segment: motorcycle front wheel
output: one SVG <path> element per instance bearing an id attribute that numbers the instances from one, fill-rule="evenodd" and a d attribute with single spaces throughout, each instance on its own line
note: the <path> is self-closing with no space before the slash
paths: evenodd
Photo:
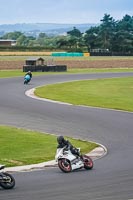
<path id="1" fill-rule="evenodd" d="M 89 170 L 93 168 L 93 163 L 92 159 L 88 156 L 86 155 L 81 156 L 83 157 L 84 164 L 84 168 L 87 170 Z"/>
<path id="2" fill-rule="evenodd" d="M 27 84 L 28 83 L 27 80 L 24 80 L 24 84 Z"/>
<path id="3" fill-rule="evenodd" d="M 68 173 L 72 171 L 71 164 L 69 160 L 65 159 L 61 159 L 59 160 L 58 161 L 58 165 L 61 170 L 62 171 L 66 173 Z"/>
<path id="4" fill-rule="evenodd" d="M 14 177 L 10 174 L 6 173 L 8 172 L 3 172 L 2 175 L 2 179 L 0 183 L 0 186 L 5 189 L 12 189 L 15 185 L 15 181 Z"/>

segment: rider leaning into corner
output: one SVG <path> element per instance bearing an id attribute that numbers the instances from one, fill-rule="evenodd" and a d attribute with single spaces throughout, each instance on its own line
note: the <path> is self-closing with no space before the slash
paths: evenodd
<path id="1" fill-rule="evenodd" d="M 57 148 L 61 148 L 66 147 L 66 149 L 70 149 L 71 153 L 77 156 L 78 158 L 80 155 L 79 150 L 72 145 L 68 140 L 65 140 L 63 136 L 58 136 L 57 139 L 58 144 Z"/>
<path id="2" fill-rule="evenodd" d="M 32 74 L 31 71 L 28 71 L 25 75 L 25 76 L 27 75 L 31 76 L 29 77 L 32 78 Z"/>

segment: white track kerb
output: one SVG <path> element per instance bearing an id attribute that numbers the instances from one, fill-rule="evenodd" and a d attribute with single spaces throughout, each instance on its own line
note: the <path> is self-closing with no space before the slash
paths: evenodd
<path id="1" fill-rule="evenodd" d="M 21 172 L 35 170 L 44 169 L 46 167 L 55 167 L 57 166 L 57 162 L 55 160 L 51 160 L 51 161 L 39 163 L 40 164 L 34 164 L 22 166 L 12 167 L 5 168 L 4 171 L 11 172 Z M 91 160 L 95 160 L 103 157 L 103 156 L 107 154 L 107 149 L 103 146 L 102 145 L 98 147 L 93 150 L 87 154 L 85 154 L 89 156 L 93 159 Z"/>
<path id="2" fill-rule="evenodd" d="M 22 166 L 10 167 L 4 169 L 4 171 L 11 172 L 15 172 L 19 171 L 20 173 L 20 171 L 25 172 L 23 171 L 37 170 L 42 169 L 46 167 L 55 167 L 57 166 L 57 162 L 54 160 L 50 160 L 52 161 L 43 162 L 38 164 L 34 164 Z M 104 146 L 100 144 L 99 145 L 98 143 L 99 147 L 97 147 L 93 150 L 87 154 L 85 154 L 89 156 L 94 160 L 101 158 L 107 154 L 107 148 Z M 57 101 L 47 100 L 49 99 L 40 98 L 34 95 L 35 88 L 34 88 L 32 89 L 31 89 L 25 92 L 25 96 L 26 95 L 29 97 L 44 101 L 48 101 L 52 103 L 56 103 L 63 104 L 72 105 L 70 104 Z"/>

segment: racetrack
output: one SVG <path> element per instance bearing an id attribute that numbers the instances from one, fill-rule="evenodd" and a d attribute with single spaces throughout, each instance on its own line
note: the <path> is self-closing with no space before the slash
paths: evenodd
<path id="1" fill-rule="evenodd" d="M 0 200 L 10 199 L 11 200 L 40 200 L 44 199 L 49 200 L 70 200 L 84 200 L 88 199 L 95 200 L 124 200 L 133 199 L 133 117 L 133 113 L 105 109 L 101 109 L 89 107 L 75 106 L 66 105 L 40 101 L 25 96 L 25 91 L 40 85 L 59 82 L 74 80 L 114 77 L 129 76 L 133 76 L 133 73 L 105 73 L 101 74 L 85 74 L 51 75 L 34 77 L 29 85 L 23 85 L 23 77 L 0 79 L 0 124 L 5 124 L 30 129 L 51 133 L 66 135 L 79 138 L 98 142 L 106 146 L 108 150 L 108 153 L 105 157 L 94 162 L 94 169 L 90 171 L 86 171 L 82 170 L 67 174 L 62 173 L 58 168 L 46 168 L 44 170 L 20 173 L 13 173 L 16 180 L 16 188 L 8 191 L 0 190 Z"/>

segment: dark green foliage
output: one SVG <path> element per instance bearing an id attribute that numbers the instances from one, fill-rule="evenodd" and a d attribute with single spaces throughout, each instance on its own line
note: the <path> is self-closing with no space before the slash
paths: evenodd
<path id="1" fill-rule="evenodd" d="M 126 14 L 121 20 L 117 21 L 114 20 L 110 15 L 111 14 L 104 14 L 103 20 L 102 18 L 101 20 L 101 24 L 95 27 L 92 27 L 88 29 L 85 33 L 81 33 L 76 27 L 73 27 L 73 29 L 67 32 L 67 34 L 63 36 L 60 35 L 56 36 L 47 36 L 45 33 L 41 32 L 37 38 L 35 38 L 31 36 L 27 36 L 20 32 L 13 32 L 7 33 L 0 39 L 10 39 L 17 40 L 17 46 L 11 47 L 5 47 L 0 46 L 0 50 L 3 51 L 8 51 L 12 50 L 21 51 L 33 51 L 52 50 L 50 51 L 59 50 L 71 52 L 85 52 L 89 51 L 89 52 L 97 50 L 102 51 L 104 51 L 108 53 L 108 55 L 112 55 L 112 52 L 119 53 L 128 53 L 133 54 L 133 16 L 130 16 Z"/>
<path id="2" fill-rule="evenodd" d="M 109 15 L 107 14 L 106 13 L 101 21 L 102 23 L 97 27 L 93 27 L 86 31 L 85 39 L 85 43 L 88 47 L 89 50 L 94 49 L 102 49 L 107 50 L 111 52 L 118 52 L 125 53 L 123 52 L 133 53 L 133 16 L 125 15 L 122 20 L 118 21 L 116 21 Z"/>

